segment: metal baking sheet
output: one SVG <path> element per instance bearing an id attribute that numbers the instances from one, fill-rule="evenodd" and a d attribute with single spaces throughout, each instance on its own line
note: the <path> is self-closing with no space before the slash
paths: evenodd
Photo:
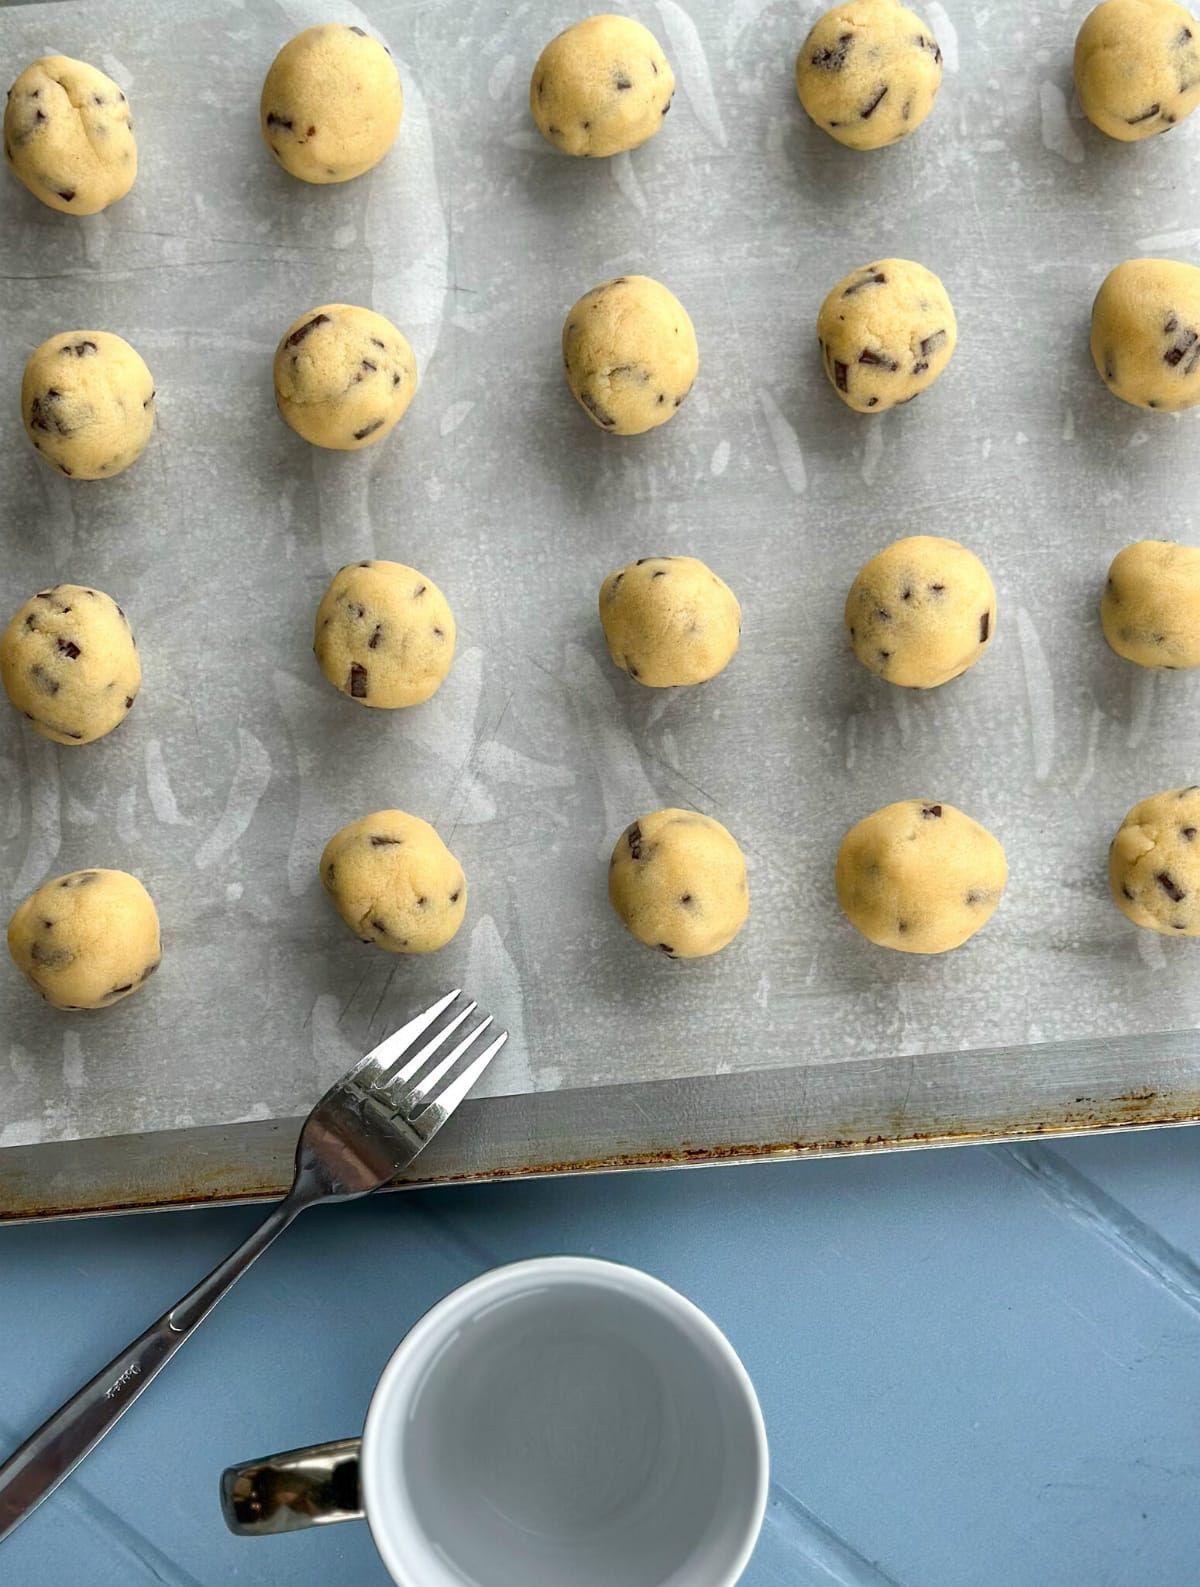
<path id="1" fill-rule="evenodd" d="M 46 1010 L 9 969 L 0 976 L 0 1218 L 236 1197 L 279 1185 L 299 1115 L 349 1060 L 445 984 L 464 983 L 513 1033 L 483 1097 L 421 1171 L 438 1179 L 1191 1120 L 1200 1109 L 1200 990 L 1195 947 L 1134 931 L 1106 898 L 1105 845 L 1137 797 L 1200 777 L 1197 678 L 1139 672 L 1107 652 L 1095 616 L 1099 586 L 1114 551 L 1146 533 L 1195 539 L 1196 418 L 1149 415 L 1114 402 L 1091 371 L 1086 330 L 1092 294 L 1111 265 L 1138 253 L 1194 258 L 1200 117 L 1138 147 L 1111 145 L 1081 120 L 1069 84 L 1074 15 L 1048 3 L 924 9 L 946 57 L 936 112 L 909 142 L 873 157 L 842 150 L 808 124 L 795 101 L 791 63 L 813 14 L 779 0 L 647 0 L 637 8 L 674 61 L 680 88 L 663 134 L 634 154 L 592 163 L 557 157 L 528 120 L 527 77 L 542 43 L 579 13 L 560 3 L 237 4 L 68 3 L 0 10 L 0 62 L 8 76 L 50 50 L 93 60 L 123 82 L 134 105 L 142 171 L 127 200 L 88 222 L 52 215 L 7 176 L 0 189 L 0 606 L 61 578 L 109 589 L 132 615 L 146 680 L 128 723 L 99 745 L 58 749 L 10 714 L 0 724 L 0 887 L 10 903 L 59 870 L 113 864 L 141 874 L 160 906 L 167 954 L 153 988 L 96 1017 Z M 882 802 L 912 795 L 957 803 L 998 833 L 1011 859 L 1009 892 L 989 927 L 960 952 L 926 961 L 871 948 L 839 917 L 831 866 L 844 827 Z M 856 567 L 889 540 L 912 531 L 952 535 L 982 555 L 1000 592 L 996 644 L 972 674 L 927 696 L 890 689 L 862 671 L 843 646 L 840 607 Z M 342 187 L 304 188 L 273 167 L 258 138 L 257 93 L 273 53 L 299 27 L 332 17 L 372 28 L 392 47 L 407 95 L 399 144 L 374 174 Z M 385 715 L 356 710 L 323 683 L 310 656 L 312 611 L 336 566 L 372 554 L 412 562 L 445 588 L 459 620 L 459 654 L 447 684 L 425 707 Z M 751 865 L 752 919 L 731 950 L 707 962 L 673 963 L 637 948 L 608 913 L 604 862 L 625 823 L 662 804 L 694 805 L 729 825 Z M 600 279 L 634 271 L 664 279 L 693 315 L 702 354 L 699 383 L 674 422 L 638 440 L 605 437 L 568 397 L 557 346 L 565 309 Z M 940 383 L 909 408 L 866 419 L 839 404 L 821 374 L 812 326 L 824 292 L 851 267 L 887 254 L 918 258 L 945 280 L 960 319 L 960 348 Z M 381 447 L 345 457 L 308 448 L 274 414 L 270 362 L 278 334 L 303 310 L 330 300 L 373 305 L 414 342 L 421 386 L 403 425 Z M 119 331 L 146 357 L 159 386 L 159 428 L 140 464 L 117 480 L 90 485 L 54 478 L 23 440 L 17 401 L 22 362 L 47 334 L 86 326 Z M 393 959 L 355 943 L 322 899 L 315 864 L 324 840 L 345 821 L 390 804 L 431 818 L 467 869 L 471 904 L 460 938 L 435 959 Z M 600 579 L 627 559 L 664 551 L 697 554 L 731 581 L 746 612 L 742 651 L 714 683 L 669 694 L 642 690 L 608 664 L 594 609 Z"/>

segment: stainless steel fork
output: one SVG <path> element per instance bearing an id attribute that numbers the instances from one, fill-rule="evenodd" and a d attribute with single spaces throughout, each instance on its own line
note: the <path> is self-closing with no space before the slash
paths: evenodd
<path id="1" fill-rule="evenodd" d="M 461 995 L 455 989 L 388 1037 L 325 1094 L 304 1123 L 297 1148 L 293 1188 L 252 1235 L 208 1276 L 102 1370 L 0 1466 L 0 1542 L 53 1491 L 103 1437 L 231 1287 L 299 1213 L 318 1202 L 355 1199 L 376 1190 L 408 1166 L 468 1094 L 507 1039 L 507 1031 L 494 1036 L 483 1051 L 471 1052 L 493 1021 L 488 1015 L 448 1050 L 447 1043 L 478 1008 L 471 1001 L 439 1025 Z"/>

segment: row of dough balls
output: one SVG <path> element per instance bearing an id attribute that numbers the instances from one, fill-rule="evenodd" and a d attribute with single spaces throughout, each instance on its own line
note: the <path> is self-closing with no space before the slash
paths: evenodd
<path id="1" fill-rule="evenodd" d="M 895 542 L 867 562 L 855 577 L 845 603 L 844 620 L 851 647 L 866 669 L 899 687 L 933 689 L 963 674 L 982 657 L 997 633 L 996 591 L 986 569 L 970 550 L 950 539 L 918 535 Z M 125 612 L 106 592 L 64 583 L 39 592 L 21 606 L 0 636 L 0 679 L 11 702 L 45 737 L 66 745 L 92 743 L 118 726 L 135 702 L 143 677 L 136 642 Z M 456 624 L 448 600 L 428 576 L 404 564 L 376 559 L 345 566 L 335 574 L 316 612 L 313 649 L 325 678 L 350 699 L 372 708 L 395 709 L 421 704 L 435 693 L 449 672 L 456 644 Z M 608 576 L 599 590 L 599 616 L 612 662 L 635 681 L 649 688 L 690 686 L 713 679 L 728 665 L 739 647 L 742 613 L 736 594 L 698 558 L 667 556 L 638 559 Z M 1176 671 L 1200 667 L 1200 549 L 1155 539 L 1126 546 L 1111 563 L 1099 608 L 1104 635 L 1114 652 L 1144 667 Z"/>
<path id="2" fill-rule="evenodd" d="M 637 435 L 664 424 L 680 409 L 696 378 L 699 356 L 694 326 L 682 304 L 664 285 L 644 276 L 619 276 L 587 292 L 568 312 L 562 334 L 563 359 L 570 391 L 595 425 L 610 435 Z M 287 328 L 275 352 L 274 387 L 278 411 L 293 430 L 314 446 L 356 451 L 378 443 L 396 428 L 417 389 L 416 363 L 409 341 L 386 318 L 366 308 L 330 303 L 309 311 Z M 857 412 L 878 413 L 911 401 L 939 377 L 956 349 L 957 322 L 944 285 L 933 273 L 913 261 L 883 258 L 854 270 L 831 290 L 818 313 L 817 334 L 825 373 L 841 400 Z M 154 426 L 156 392 L 153 377 L 137 351 L 115 333 L 79 329 L 52 336 L 31 354 L 22 376 L 21 403 L 26 434 L 43 458 L 67 478 L 91 480 L 115 477 L 140 457 Z M 1142 259 L 1123 262 L 1106 277 L 1093 304 L 1091 344 L 1096 367 L 1111 392 L 1132 405 L 1173 413 L 1200 403 L 1200 268 L 1168 260 Z"/>
<path id="3" fill-rule="evenodd" d="M 1008 866 L 1000 842 L 982 826 L 949 804 L 907 799 L 878 810 L 851 828 L 839 847 L 835 872 L 837 898 L 850 923 L 873 944 L 911 954 L 935 955 L 962 945 L 992 917 L 1006 887 Z M 88 869 L 51 879 L 20 903 L 7 926 L 10 957 L 38 993 L 55 1008 L 76 1010 L 106 1008 L 139 990 L 160 966 L 162 947 L 158 914 L 141 881 L 120 870 Z M 640 817 L 620 835 L 609 862 L 608 891 L 614 912 L 638 942 L 670 958 L 701 958 L 716 953 L 733 941 L 749 915 L 746 863 L 738 843 L 722 824 L 698 812 L 667 807 Z M 453 940 L 466 914 L 467 883 L 462 867 L 429 823 L 399 810 L 383 810 L 343 827 L 327 844 L 319 865 L 321 883 L 342 920 L 364 943 L 394 954 L 426 954 Z M 1109 882 L 1114 902 L 1135 925 L 1166 935 L 1200 937 L 1200 786 L 1167 791 L 1141 802 L 1127 814 L 1109 850 Z"/>

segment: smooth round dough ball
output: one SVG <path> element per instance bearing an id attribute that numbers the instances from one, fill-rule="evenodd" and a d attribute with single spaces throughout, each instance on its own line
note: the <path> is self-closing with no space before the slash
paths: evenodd
<path id="1" fill-rule="evenodd" d="M 1102 628 L 1108 644 L 1119 655 L 1143 667 L 1176 670 L 1200 667 L 1200 549 L 1158 540 L 1144 540 L 1124 548 L 1111 563 L 1100 607 Z"/>
<path id="2" fill-rule="evenodd" d="M 907 799 L 884 807 L 856 824 L 844 837 L 837 858 L 835 878 L 838 899 L 849 921 L 873 943 L 907 953 L 937 955 L 961 945 L 984 925 L 996 909 L 1007 881 L 1007 865 L 1001 844 L 985 828 L 949 804 Z"/>
<path id="3" fill-rule="evenodd" d="M 48 56 L 34 62 L 22 72 L 10 90 L 4 116 L 4 149 L 7 162 L 23 185 L 46 206 L 65 214 L 90 215 L 103 210 L 129 192 L 137 175 L 137 151 L 129 104 L 124 92 L 108 76 L 88 64 L 62 56 Z"/>
<path id="4" fill-rule="evenodd" d="M 62 333 L 47 340 L 32 354 L 25 367 L 21 395 L 22 412 L 27 436 L 42 456 L 64 476 L 89 480 L 112 478 L 132 465 L 143 452 L 154 426 L 156 394 L 152 375 L 137 351 L 119 336 L 108 332 L 81 330 Z"/>
<path id="5" fill-rule="evenodd" d="M 320 861 L 321 882 L 342 919 L 361 940 L 392 953 L 425 954 L 441 949 L 456 935 L 465 915 L 467 890 L 463 869 L 428 822 L 399 810 L 383 810 L 345 826 L 328 842 Z"/>
<path id="6" fill-rule="evenodd" d="M 836 6 L 819 17 L 796 57 L 796 90 L 802 106 L 815 124 L 841 144 L 858 150 L 873 150 L 898 142 L 913 133 L 929 114 L 942 81 L 942 53 L 928 24 L 895 0 L 856 0 L 850 4 Z"/>
<path id="7" fill-rule="evenodd" d="M 0 639 L 0 679 L 13 706 L 24 714 L 41 735 L 63 745 L 89 743 L 106 735 L 122 722 L 135 701 L 142 680 L 137 646 L 123 609 L 108 595 L 92 588 L 65 583 L 35 594 L 16 612 Z"/>
<path id="8" fill-rule="evenodd" d="M 562 340 L 564 362 L 571 391 L 596 425 L 613 435 L 638 435 L 668 421 L 680 407 L 690 390 L 698 371 L 698 349 L 693 324 L 680 302 L 665 286 L 645 276 L 621 276 L 598 286 L 583 296 L 567 315 Z"/>
<path id="9" fill-rule="evenodd" d="M 880 412 L 910 401 L 933 384 L 949 362 L 957 342 L 957 322 L 946 291 L 938 276 L 917 263 L 900 259 L 883 259 L 857 269 L 838 283 L 827 296 L 818 314 L 817 333 L 826 374 L 843 402 L 858 412 Z"/>
<path id="10" fill-rule="evenodd" d="M 159 920 L 152 900 L 140 880 L 120 870 L 91 869 L 72 872 L 43 884 L 18 907 L 8 924 L 8 949 L 16 965 L 46 1001 L 60 1010 L 102 1009 L 134 993 L 158 969 L 162 955 Z"/>
<path id="11" fill-rule="evenodd" d="M 530 109 L 541 134 L 558 149 L 573 156 L 608 156 L 640 146 L 658 132 L 671 105 L 675 84 L 674 74 L 655 36 L 640 23 L 624 16 L 600 15 L 578 22 L 554 38 L 541 52 L 530 81 Z"/>
<path id="12" fill-rule="evenodd" d="M 1170 0 L 1104 0 L 1086 17 L 1077 36 L 1074 54 L 1074 79 L 1081 106 L 1088 119 L 1102 132 L 1119 141 L 1133 142 L 1164 132 L 1192 113 L 1200 99 L 1200 28 L 1187 10 Z"/>
<path id="13" fill-rule="evenodd" d="M 1128 812 L 1109 849 L 1109 880 L 1114 903 L 1135 925 L 1170 936 L 1200 936 L 1200 787 L 1193 786 L 1159 793 L 1138 803 Z"/>
<path id="14" fill-rule="evenodd" d="M 384 317 L 366 308 L 331 303 L 304 314 L 287 329 L 274 356 L 274 389 L 280 415 L 297 434 L 312 444 L 326 449 L 358 450 L 380 442 L 402 418 L 416 392 L 417 380 L 416 360 L 408 340 Z"/>
<path id="15" fill-rule="evenodd" d="M 694 811 L 666 808 L 642 817 L 626 829 L 613 850 L 609 873 L 609 901 L 622 922 L 638 941 L 672 958 L 699 958 L 718 952 L 735 937 L 748 918 L 749 894 L 744 855 L 731 834 L 718 822 Z"/>
<path id="16" fill-rule="evenodd" d="M 403 95 L 398 72 L 387 48 L 356 26 L 330 23 L 307 29 L 291 39 L 276 56 L 264 80 L 260 104 L 262 136 L 280 165 L 291 175 L 312 184 L 337 184 L 358 177 L 375 166 L 386 154 L 396 138 L 403 112 Z"/>
<path id="17" fill-rule="evenodd" d="M 962 674 L 979 660 L 994 637 L 996 624 L 996 596 L 992 581 L 978 557 L 954 540 L 917 535 L 894 543 L 865 564 L 854 580 L 846 600 L 844 619 L 855 655 L 872 672 L 891 683 L 910 688 L 932 689 Z"/>
<path id="18" fill-rule="evenodd" d="M 1146 409 L 1178 411 L 1200 404 L 1200 267 L 1158 259 L 1132 259 L 1119 264 L 1104 280 L 1092 305 L 1091 348 L 1094 365 L 1110 391 L 1124 402 Z"/>
<path id="19" fill-rule="evenodd" d="M 327 680 L 349 697 L 365 706 L 392 709 L 416 705 L 433 696 L 450 670 L 456 642 L 456 623 L 444 594 L 427 576 L 402 563 L 375 560 L 345 566 L 335 575 L 317 611 L 313 651 Z"/>
<path id="20" fill-rule="evenodd" d="M 601 586 L 599 601 L 600 618 L 611 658 L 616 665 L 639 683 L 654 688 L 700 684 L 714 677 L 729 663 L 738 648 L 741 626 L 741 607 L 730 588 L 700 560 L 684 556 L 642 558 L 610 575 Z"/>

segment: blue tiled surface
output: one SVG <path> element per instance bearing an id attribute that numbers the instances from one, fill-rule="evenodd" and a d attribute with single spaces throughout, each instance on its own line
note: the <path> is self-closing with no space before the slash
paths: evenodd
<path id="1" fill-rule="evenodd" d="M 363 1526 L 341 1526 L 273 1540 L 238 1541 L 225 1532 L 216 1505 L 216 1476 L 226 1461 L 357 1430 L 374 1380 L 406 1325 L 455 1284 L 499 1261 L 566 1250 L 618 1258 L 657 1273 L 709 1310 L 744 1357 L 762 1398 L 772 1445 L 774 1479 L 766 1526 L 745 1587 L 1193 1587 L 1200 1575 L 1200 1133 L 1180 1130 L 1091 1141 L 472 1188 L 393 1197 L 310 1214 L 274 1248 L 68 1485 L 0 1549 L 3 1587 L 225 1587 L 382 1587 L 386 1579 Z M 0 1231 L 0 1439 L 11 1445 L 215 1261 L 254 1221 L 252 1210 L 155 1216 Z"/>

